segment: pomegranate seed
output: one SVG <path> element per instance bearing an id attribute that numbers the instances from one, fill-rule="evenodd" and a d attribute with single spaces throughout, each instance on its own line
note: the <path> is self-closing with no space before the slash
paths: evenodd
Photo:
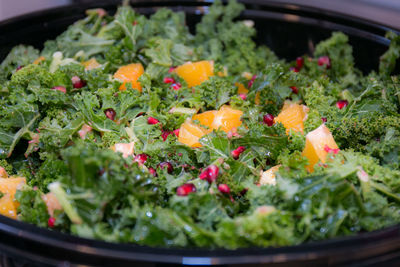
<path id="1" fill-rule="evenodd" d="M 175 90 L 178 90 L 182 87 L 180 83 L 174 83 L 170 86 Z"/>
<path id="2" fill-rule="evenodd" d="M 163 139 L 163 141 L 166 141 L 167 137 L 173 132 L 169 131 L 166 131 L 162 130 L 162 132 L 161 136 Z"/>
<path id="3" fill-rule="evenodd" d="M 52 228 L 55 226 L 55 221 L 57 220 L 53 217 L 50 217 L 48 220 L 48 225 L 51 229 Z"/>
<path id="4" fill-rule="evenodd" d="M 324 150 L 329 153 L 337 154 L 340 150 L 339 148 L 335 149 L 331 148 L 327 145 L 325 145 Z"/>
<path id="5" fill-rule="evenodd" d="M 214 165 L 210 165 L 204 170 L 200 173 L 199 178 L 203 180 L 205 179 L 210 183 L 211 183 L 216 180 L 218 176 L 219 170 L 218 166 Z"/>
<path id="6" fill-rule="evenodd" d="M 149 173 L 155 177 L 157 176 L 157 173 L 155 169 L 150 167 L 148 170 L 149 170 Z"/>
<path id="7" fill-rule="evenodd" d="M 274 124 L 274 116 L 271 114 L 267 114 L 263 116 L 263 120 L 264 124 L 268 124 L 266 125 L 271 126 Z"/>
<path id="8" fill-rule="evenodd" d="M 138 22 L 136 20 L 132 22 L 133 27 L 134 26 L 138 24 Z"/>
<path id="9" fill-rule="evenodd" d="M 304 58 L 302 57 L 297 57 L 296 59 L 296 63 L 297 67 L 299 70 L 303 67 L 304 63 Z"/>
<path id="10" fill-rule="evenodd" d="M 73 85 L 73 89 L 74 88 L 78 89 L 84 87 L 86 84 L 86 82 L 82 80 L 77 76 L 73 76 L 71 79 Z"/>
<path id="11" fill-rule="evenodd" d="M 175 80 L 171 77 L 165 77 L 163 81 L 165 83 L 173 83 L 171 84 L 175 83 Z"/>
<path id="12" fill-rule="evenodd" d="M 187 183 L 182 185 L 177 188 L 176 192 L 178 196 L 187 196 L 188 194 L 196 192 L 196 186 L 190 183 Z"/>
<path id="13" fill-rule="evenodd" d="M 171 174 L 173 171 L 173 167 L 171 163 L 167 162 L 163 162 L 159 164 L 158 167 L 162 169 L 165 169 L 166 168 L 168 173 Z"/>
<path id="14" fill-rule="evenodd" d="M 242 100 L 246 100 L 247 99 L 247 95 L 242 93 L 243 94 L 239 94 L 239 96 Z"/>
<path id="15" fill-rule="evenodd" d="M 17 71 L 18 71 L 24 67 L 25 66 L 21 65 L 17 67 L 16 70 Z"/>
<path id="16" fill-rule="evenodd" d="M 113 121 L 114 121 L 115 117 L 116 117 L 116 113 L 114 109 L 110 108 L 108 110 L 107 108 L 104 112 L 107 118 Z"/>
<path id="17" fill-rule="evenodd" d="M 66 93 L 66 88 L 62 86 L 56 86 L 50 89 L 55 90 L 57 90 L 61 92 Z"/>
<path id="18" fill-rule="evenodd" d="M 218 189 L 221 193 L 225 194 L 229 194 L 230 192 L 230 187 L 228 185 L 224 184 L 220 184 L 218 187 Z"/>
<path id="19" fill-rule="evenodd" d="M 318 62 L 317 62 L 319 66 L 324 66 L 328 69 L 332 68 L 331 67 L 331 62 L 329 57 L 327 56 L 322 56 L 318 58 Z"/>
<path id="20" fill-rule="evenodd" d="M 254 82 L 257 77 L 256 75 L 253 75 L 251 79 L 248 84 L 248 85 L 249 90 L 252 86 Z"/>
<path id="21" fill-rule="evenodd" d="M 247 192 L 248 190 L 248 188 L 244 188 L 240 193 L 240 195 L 244 196 Z"/>
<path id="22" fill-rule="evenodd" d="M 321 119 L 323 123 L 326 123 L 327 122 L 327 118 L 326 117 L 322 117 Z"/>
<path id="23" fill-rule="evenodd" d="M 174 72 L 175 68 L 176 67 L 170 67 L 168 71 L 168 73 L 170 73 Z"/>
<path id="24" fill-rule="evenodd" d="M 176 129 L 172 132 L 178 137 L 179 137 L 179 135 L 180 129 Z"/>
<path id="25" fill-rule="evenodd" d="M 346 107 L 348 105 L 348 101 L 346 100 L 339 100 L 338 102 L 337 100 L 336 106 L 337 108 L 342 109 Z"/>
<path id="26" fill-rule="evenodd" d="M 296 86 L 292 86 L 290 87 L 292 91 L 294 94 L 298 94 L 298 88 Z"/>
<path id="27" fill-rule="evenodd" d="M 134 161 L 139 163 L 139 165 L 140 165 L 144 164 L 147 160 L 148 159 L 148 155 L 143 153 L 141 154 L 139 154 L 135 156 Z"/>
<path id="28" fill-rule="evenodd" d="M 159 120 L 155 119 L 157 118 L 149 117 L 147 121 L 149 123 L 147 124 L 153 125 L 159 123 Z"/>
<path id="29" fill-rule="evenodd" d="M 232 151 L 231 154 L 234 159 L 238 159 L 241 153 L 245 151 L 246 148 L 243 146 L 239 146 L 239 147 Z"/>
<path id="30" fill-rule="evenodd" d="M 297 72 L 301 71 L 296 67 L 290 67 L 290 69 L 289 70 L 297 73 Z"/>

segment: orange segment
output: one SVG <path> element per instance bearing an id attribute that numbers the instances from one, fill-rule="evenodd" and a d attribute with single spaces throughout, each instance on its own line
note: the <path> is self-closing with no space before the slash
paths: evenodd
<path id="1" fill-rule="evenodd" d="M 131 64 L 120 67 L 114 75 L 114 79 L 115 78 L 119 80 L 124 83 L 120 86 L 119 90 L 123 91 L 126 90 L 126 83 L 131 83 L 133 89 L 137 89 L 140 93 L 142 91 L 142 87 L 138 81 L 139 77 L 144 73 L 144 69 L 141 63 L 133 63 Z"/>
<path id="2" fill-rule="evenodd" d="M 290 130 L 294 130 L 294 131 L 303 133 L 304 129 L 304 124 L 302 123 L 306 120 L 307 116 L 307 113 L 309 109 L 305 105 L 301 105 L 296 103 L 289 102 L 285 102 L 285 103 L 279 115 L 275 118 L 275 122 L 279 122 L 283 124 L 283 125 L 286 129 L 286 133 L 288 134 Z"/>
<path id="3" fill-rule="evenodd" d="M 199 139 L 206 134 L 207 134 L 207 130 L 195 124 L 189 120 L 186 121 L 186 122 L 182 124 L 180 128 L 179 133 L 178 141 L 191 147 L 201 147 L 201 144 L 199 143 Z"/>
<path id="4" fill-rule="evenodd" d="M 0 200 L 0 214 L 6 216 L 10 218 L 15 219 L 17 218 L 17 209 L 15 205 L 14 204 L 13 197 L 10 196 L 10 194 L 5 194 Z"/>
<path id="5" fill-rule="evenodd" d="M 237 94 L 246 94 L 250 91 L 241 83 L 235 83 L 235 86 L 239 87 L 238 88 Z"/>
<path id="6" fill-rule="evenodd" d="M 239 119 L 243 114 L 244 113 L 240 110 L 236 110 L 227 105 L 223 105 L 216 114 L 214 120 L 212 124 L 212 129 L 220 129 L 226 132 L 228 132 L 235 128 L 239 127 L 242 123 L 243 122 Z"/>
<path id="7" fill-rule="evenodd" d="M 201 125 L 206 126 L 212 131 L 212 124 L 214 120 L 216 115 L 217 115 L 217 111 L 215 110 L 210 110 L 212 111 L 208 111 L 198 114 L 194 115 L 192 118 L 192 120 L 197 120 L 199 121 Z"/>
<path id="8" fill-rule="evenodd" d="M 87 61 L 83 62 L 82 64 L 85 68 L 85 70 L 91 70 L 97 68 L 101 66 L 97 61 L 95 58 L 92 58 Z"/>
<path id="9" fill-rule="evenodd" d="M 21 188 L 25 183 L 26 185 L 26 179 L 23 177 L 12 177 L 8 178 L 0 178 L 0 192 L 4 194 L 9 194 L 13 200 L 16 190 Z"/>
<path id="10" fill-rule="evenodd" d="M 54 211 L 57 210 L 61 210 L 63 209 L 59 202 L 54 193 L 50 192 L 42 196 L 42 198 L 45 203 L 46 204 L 49 215 L 52 217 L 54 216 Z"/>
<path id="11" fill-rule="evenodd" d="M 38 57 L 38 58 L 34 60 L 32 64 L 36 64 L 37 65 L 41 63 L 41 62 L 45 60 L 45 57 L 43 56 L 42 56 Z"/>
<path id="12" fill-rule="evenodd" d="M 0 167 L 0 178 L 7 178 L 8 176 L 7 171 L 2 167 Z"/>
<path id="13" fill-rule="evenodd" d="M 332 149 L 339 149 L 329 129 L 323 123 L 321 126 L 314 130 L 310 132 L 306 135 L 306 142 L 305 147 L 302 153 L 302 155 L 306 157 L 310 164 L 306 167 L 309 172 L 314 172 L 314 165 L 321 160 L 322 164 L 326 162 L 326 157 L 328 153 L 325 148 L 326 146 Z"/>
<path id="14" fill-rule="evenodd" d="M 134 154 L 134 147 L 135 143 L 133 142 L 129 142 L 131 143 L 118 143 L 112 146 L 111 149 L 115 152 L 119 152 L 123 154 L 123 158 L 128 158 L 126 157 L 130 156 Z"/>
<path id="15" fill-rule="evenodd" d="M 262 175 L 259 182 L 260 185 L 268 185 L 266 184 L 272 185 L 276 185 L 275 173 L 278 171 L 281 166 L 282 165 L 277 165 L 273 167 L 272 167 L 266 171 L 262 173 Z"/>
<path id="16" fill-rule="evenodd" d="M 191 87 L 196 86 L 209 79 L 209 77 L 213 76 L 214 74 L 213 61 L 201 61 L 197 62 L 188 62 L 180 66 L 179 66 L 175 69 L 175 73 L 179 76 L 185 80 L 189 87 Z"/>

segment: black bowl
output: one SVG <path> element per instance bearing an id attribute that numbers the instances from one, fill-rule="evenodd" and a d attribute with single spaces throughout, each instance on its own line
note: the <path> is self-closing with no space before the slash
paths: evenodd
<path id="1" fill-rule="evenodd" d="M 179 249 L 154 248 L 127 244 L 119 244 L 81 238 L 74 236 L 41 228 L 0 216 L 0 254 L 4 256 L 0 266 L 36 266 L 50 265 L 67 266 L 73 264 L 116 266 L 124 265 L 153 266 L 171 266 L 179 264 L 192 265 L 259 266 L 282 265 L 289 266 L 344 265 L 361 266 L 380 264 L 395 265 L 400 263 L 400 229 L 398 225 L 378 231 L 318 242 L 313 242 L 296 246 L 275 248 L 254 248 L 233 250 Z M 330 36 L 332 31 L 340 30 L 349 35 L 357 67 L 363 71 L 367 72 L 378 67 L 379 57 L 387 48 L 389 41 L 383 37 L 389 28 L 382 25 L 316 8 L 265 1 L 245 1 L 246 9 L 241 18 L 254 20 L 258 31 L 257 42 L 268 45 L 278 56 L 291 60 L 300 55 L 307 54 L 312 55 L 314 44 Z M 94 4 L 75 5 L 38 12 L 0 22 L 0 61 L 4 58 L 13 46 L 21 43 L 33 45 L 39 49 L 46 40 L 56 37 L 75 21 L 83 17 L 86 8 L 101 7 L 112 13 L 116 8 L 115 2 L 98 2 Z M 139 13 L 150 14 L 158 7 L 165 6 L 186 12 L 188 25 L 192 30 L 194 24 L 200 20 L 202 13 L 207 11 L 208 2 L 192 1 L 141 1 L 133 2 Z"/>

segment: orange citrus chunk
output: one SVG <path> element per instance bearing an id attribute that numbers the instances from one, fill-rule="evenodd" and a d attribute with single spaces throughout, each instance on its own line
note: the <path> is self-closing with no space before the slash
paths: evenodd
<path id="1" fill-rule="evenodd" d="M 326 157 L 329 151 L 339 149 L 329 129 L 323 124 L 316 129 L 310 132 L 306 136 L 306 142 L 305 147 L 302 153 L 308 160 L 310 164 L 306 167 L 309 172 L 314 172 L 314 165 L 321 160 L 322 164 L 326 162 Z"/>
<path id="2" fill-rule="evenodd" d="M 101 66 L 101 64 L 99 64 L 95 58 L 92 58 L 87 61 L 83 62 L 82 63 L 82 64 L 85 68 L 85 70 L 90 70 L 95 69 Z"/>
<path id="3" fill-rule="evenodd" d="M 226 132 L 228 132 L 235 128 L 239 127 L 242 123 L 240 119 L 243 114 L 244 113 L 240 110 L 236 110 L 227 105 L 224 105 L 218 110 L 212 123 L 212 129 L 220 129 Z"/>
<path id="4" fill-rule="evenodd" d="M 123 154 L 123 158 L 128 158 L 126 157 L 130 156 L 134 154 L 134 147 L 135 143 L 133 142 L 129 143 L 118 143 L 112 146 L 111 149 L 115 152 L 119 152 Z"/>
<path id="5" fill-rule="evenodd" d="M 302 105 L 295 103 L 289 102 L 285 102 L 285 103 L 279 115 L 275 118 L 275 122 L 279 122 L 283 124 L 283 125 L 286 129 L 286 133 L 288 134 L 290 130 L 294 130 L 294 131 L 303 133 L 304 129 L 304 125 L 303 123 L 307 118 L 307 113 L 309 109 L 309 108 L 304 105 Z"/>
<path id="6" fill-rule="evenodd" d="M 262 185 L 276 185 L 275 173 L 278 171 L 281 166 L 282 165 L 277 165 L 273 167 L 272 167 L 266 171 L 262 173 L 261 177 L 259 181 L 259 184 Z"/>
<path id="7" fill-rule="evenodd" d="M 17 189 L 19 189 L 24 185 L 26 184 L 26 179 L 23 177 L 11 177 L 9 178 L 0 178 L 0 192 L 4 194 L 9 194 L 12 199 L 13 199 Z"/>
<path id="8" fill-rule="evenodd" d="M 241 83 L 235 83 L 235 87 L 236 86 L 238 87 L 237 94 L 246 94 L 250 91 Z"/>
<path id="9" fill-rule="evenodd" d="M 2 167 L 0 167 L 0 178 L 7 178 L 8 176 L 7 171 Z"/>
<path id="10" fill-rule="evenodd" d="M 54 193 L 50 192 L 48 193 L 43 195 L 42 198 L 45 203 L 47 207 L 48 212 L 51 217 L 54 217 L 54 211 L 57 210 L 61 210 L 63 209 L 59 202 Z"/>
<path id="11" fill-rule="evenodd" d="M 206 134 L 207 134 L 207 130 L 194 123 L 190 120 L 187 120 L 186 122 L 182 124 L 180 128 L 179 133 L 178 141 L 191 147 L 201 147 L 201 145 L 199 141 L 200 138 Z"/>
<path id="12" fill-rule="evenodd" d="M 179 66 L 174 70 L 176 74 L 185 80 L 188 85 L 188 87 L 191 87 L 196 86 L 209 79 L 209 77 L 213 76 L 214 72 L 213 61 L 200 61 L 196 62 L 187 62 L 180 66 Z"/>
<path id="13" fill-rule="evenodd" d="M 34 60 L 32 64 L 38 65 L 39 64 L 46 59 L 45 58 L 44 56 L 41 56 L 39 57 L 38 58 Z"/>
<path id="14" fill-rule="evenodd" d="M 212 131 L 212 125 L 216 115 L 218 111 L 214 110 L 210 110 L 212 111 L 207 111 L 202 113 L 196 114 L 192 117 L 192 120 L 198 120 L 200 123 L 200 125 L 206 126 L 208 127 L 210 132 Z"/>
<path id="15" fill-rule="evenodd" d="M 144 73 L 144 69 L 141 63 L 133 63 L 131 64 L 120 67 L 114 75 L 114 79 L 115 78 L 119 80 L 124 83 L 120 86 L 119 90 L 122 91 L 126 90 L 126 83 L 131 83 L 133 89 L 137 89 L 140 93 L 142 90 L 142 86 L 141 88 L 140 82 L 138 82 L 139 77 Z"/>
<path id="16" fill-rule="evenodd" d="M 10 194 L 6 194 L 1 197 L 0 200 L 0 214 L 6 216 L 10 218 L 15 219 L 17 218 L 17 208 L 15 204 L 14 205 L 13 197 L 10 196 Z"/>

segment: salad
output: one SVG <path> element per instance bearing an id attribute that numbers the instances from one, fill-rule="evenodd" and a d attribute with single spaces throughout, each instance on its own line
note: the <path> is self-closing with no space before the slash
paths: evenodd
<path id="1" fill-rule="evenodd" d="M 365 74 L 356 68 L 347 36 L 337 31 L 316 46 L 313 55 L 301 55 L 294 61 L 281 60 L 268 48 L 252 41 L 256 34 L 253 21 L 236 20 L 245 6 L 232 0 L 226 6 L 216 0 L 191 34 L 186 26 L 184 13 L 162 8 L 148 18 L 126 5 L 120 6 L 113 17 L 101 9 L 87 10 L 87 17 L 76 22 L 54 40 L 47 41 L 41 51 L 30 46 L 20 45 L 14 48 L 0 65 L 0 214 L 35 225 L 87 238 L 152 246 L 226 248 L 285 246 L 380 229 L 400 222 L 400 85 L 398 76 L 392 74 L 400 53 L 400 37 L 389 31 L 390 46 L 380 59 L 379 70 Z"/>

